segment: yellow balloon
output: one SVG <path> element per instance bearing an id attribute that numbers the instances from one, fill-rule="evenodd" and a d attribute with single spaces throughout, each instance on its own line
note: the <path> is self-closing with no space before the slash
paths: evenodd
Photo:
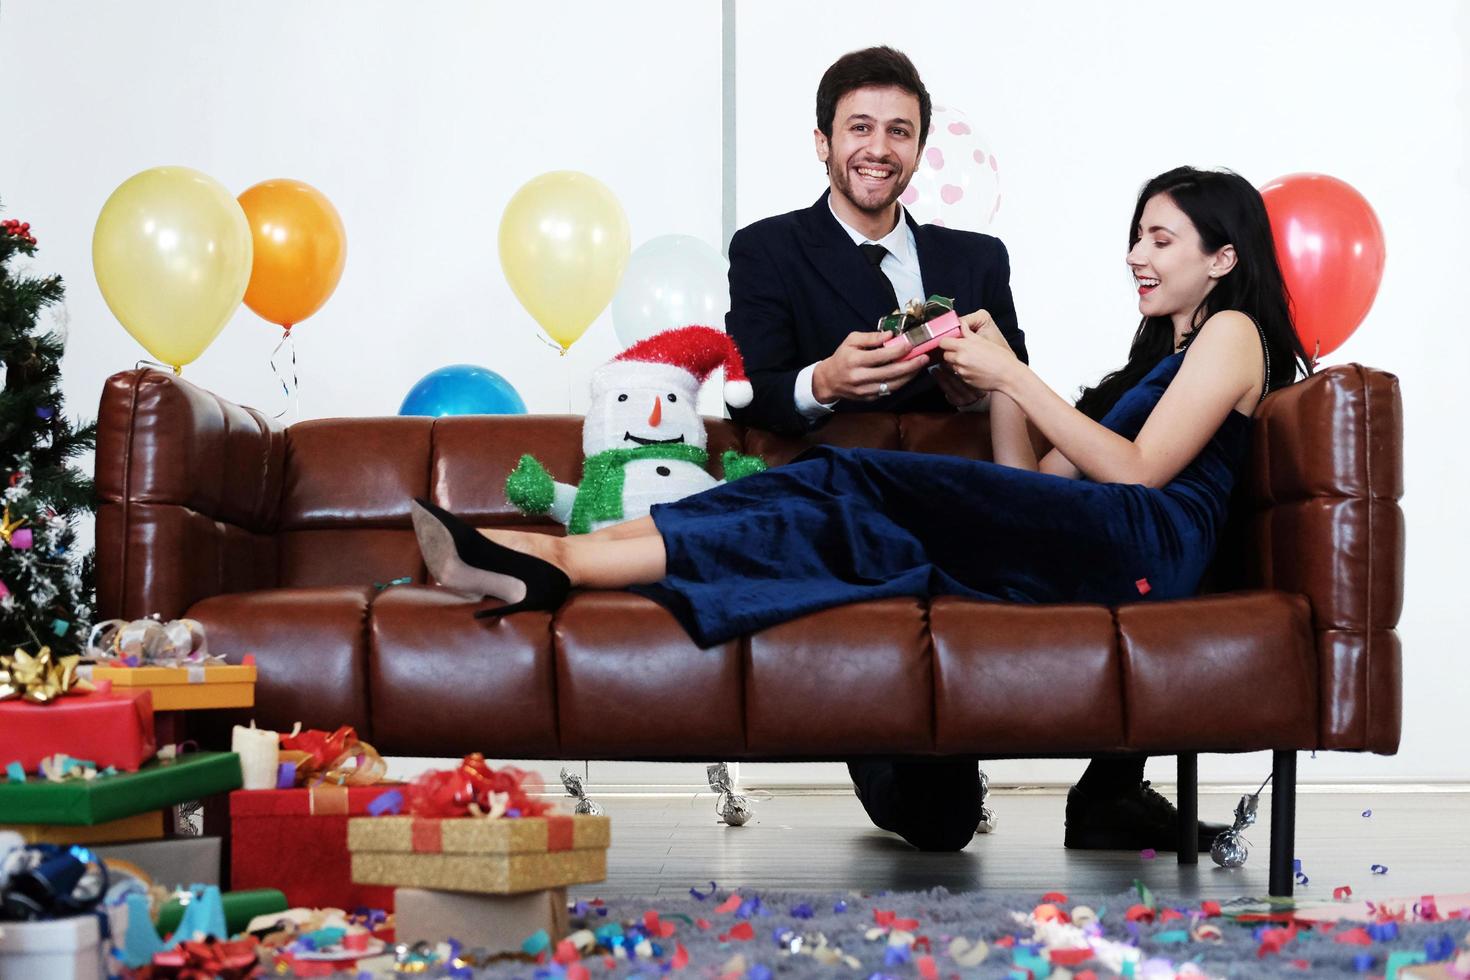
<path id="1" fill-rule="evenodd" d="M 630 253 L 630 234 L 626 215 L 614 194 L 598 180 L 576 171 L 557 171 L 538 176 L 521 187 L 507 204 L 499 229 L 499 255 L 504 273 L 515 295 L 553 340 L 566 349 L 576 341 L 609 303 L 617 289 Z"/>
<path id="2" fill-rule="evenodd" d="M 184 167 L 159 167 L 136 174 L 118 187 L 103 206 L 95 228 L 92 248 L 95 278 L 108 305 L 121 324 L 158 360 L 178 368 L 193 361 L 212 342 L 239 306 L 250 278 L 253 254 L 251 230 L 241 206 L 224 186 L 205 174 Z"/>

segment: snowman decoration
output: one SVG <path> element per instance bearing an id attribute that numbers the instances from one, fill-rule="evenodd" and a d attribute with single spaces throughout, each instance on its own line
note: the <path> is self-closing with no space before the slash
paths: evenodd
<path id="1" fill-rule="evenodd" d="M 591 401 L 583 427 L 584 464 L 581 482 L 576 486 L 555 481 L 542 464 L 530 455 L 524 455 L 506 481 L 507 499 L 524 513 L 548 515 L 566 526 L 569 534 L 582 534 L 647 515 L 654 504 L 673 501 L 721 484 L 708 471 L 707 432 L 696 407 L 698 388 L 719 367 L 725 370 L 724 398 L 736 408 L 748 405 L 754 395 L 737 348 L 727 334 L 706 326 L 686 326 L 665 331 L 638 342 L 595 371 L 591 379 Z M 766 469 L 764 461 L 729 450 L 721 457 L 726 481 Z"/>

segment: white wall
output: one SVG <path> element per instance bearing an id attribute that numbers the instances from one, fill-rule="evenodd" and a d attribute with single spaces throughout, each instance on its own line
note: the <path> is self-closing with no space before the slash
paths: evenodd
<path id="1" fill-rule="evenodd" d="M 54 4 L 41 0 L 5 0 L 0 8 L 0 59 L 13 83 L 0 101 L 0 191 L 10 216 L 30 221 L 41 242 L 40 267 L 68 278 L 72 345 L 64 368 L 71 411 L 91 415 L 104 378 L 145 355 L 107 312 L 90 270 L 90 236 L 100 204 L 126 176 L 161 163 L 194 166 L 237 192 L 269 176 L 299 177 L 322 189 L 340 209 L 350 237 L 346 274 L 328 306 L 297 329 L 302 418 L 393 413 L 410 384 L 433 367 L 467 360 L 506 374 L 536 413 L 583 406 L 586 374 L 618 349 L 606 313 L 564 359 L 543 345 L 500 274 L 494 236 L 503 204 L 523 181 L 548 169 L 581 169 L 608 183 L 628 211 L 634 244 L 667 232 L 720 241 L 720 3 L 640 2 L 631 5 L 341 2 Z M 1065 393 L 1121 360 L 1137 315 L 1122 261 L 1127 220 L 1140 182 L 1178 163 L 1232 166 L 1257 183 L 1297 170 L 1325 171 L 1353 183 L 1375 207 L 1387 233 L 1389 261 L 1377 304 L 1358 334 L 1327 362 L 1361 361 L 1399 374 L 1405 395 L 1409 555 L 1405 618 L 1405 738 L 1398 758 L 1329 754 L 1301 765 L 1304 781 L 1470 778 L 1457 721 L 1468 689 L 1456 657 L 1466 627 L 1457 568 L 1470 537 L 1458 489 L 1466 484 L 1461 380 L 1470 359 L 1457 295 L 1470 202 L 1465 166 L 1470 15 L 1450 0 L 1393 10 L 1373 2 L 1209 5 L 913 2 L 902 10 L 865 0 L 826 4 L 742 0 L 738 6 L 738 221 L 809 205 L 824 185 L 811 148 L 813 91 L 823 69 L 844 50 L 890 42 L 912 55 L 937 101 L 961 108 L 988 136 L 1000 163 L 1005 204 L 993 229 L 1011 248 L 1014 292 L 1035 367 Z M 266 360 L 279 332 L 244 309 L 185 376 L 228 397 L 274 412 L 286 407 Z M 1070 780 L 1077 763 L 991 763 L 996 781 Z M 1267 771 L 1262 757 L 1205 758 L 1201 778 L 1244 782 Z"/>

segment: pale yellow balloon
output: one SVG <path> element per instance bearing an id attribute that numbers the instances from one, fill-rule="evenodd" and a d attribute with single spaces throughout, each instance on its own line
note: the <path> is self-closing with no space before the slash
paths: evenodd
<path id="1" fill-rule="evenodd" d="M 209 176 L 189 168 L 168 166 L 140 172 L 121 184 L 104 203 L 93 233 L 94 276 L 109 307 L 125 328 L 158 360 L 178 368 L 195 360 L 220 332 L 240 304 L 251 275 L 253 252 L 251 230 L 241 206 L 226 188 Z"/>
<path id="2" fill-rule="evenodd" d="M 597 179 L 576 171 L 557 171 L 538 176 L 521 187 L 506 206 L 499 228 L 499 255 L 504 273 L 515 295 L 553 340 L 565 349 L 578 339 L 610 302 L 617 289 L 629 257 L 630 237 L 627 217 L 614 194 Z"/>

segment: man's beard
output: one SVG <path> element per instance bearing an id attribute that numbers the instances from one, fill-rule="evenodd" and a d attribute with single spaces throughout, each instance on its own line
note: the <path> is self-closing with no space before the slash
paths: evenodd
<path id="1" fill-rule="evenodd" d="M 860 184 L 855 185 L 850 168 L 845 166 L 840 168 L 834 182 L 845 198 L 861 211 L 875 215 L 884 213 L 892 208 L 907 187 L 914 173 L 903 175 L 901 168 L 893 164 L 883 163 L 885 167 L 893 170 L 895 176 L 887 193 L 875 200 L 870 197 L 871 189 L 865 188 Z"/>

